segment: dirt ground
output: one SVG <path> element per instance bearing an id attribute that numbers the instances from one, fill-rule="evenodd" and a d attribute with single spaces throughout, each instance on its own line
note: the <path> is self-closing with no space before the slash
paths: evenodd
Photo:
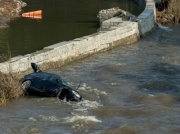
<path id="1" fill-rule="evenodd" d="M 0 0 L 0 29 L 2 28 L 6 28 L 8 27 L 8 23 L 10 20 L 10 19 L 18 17 L 20 17 L 20 14 L 22 10 L 22 8 L 26 6 L 27 4 L 20 0 Z"/>

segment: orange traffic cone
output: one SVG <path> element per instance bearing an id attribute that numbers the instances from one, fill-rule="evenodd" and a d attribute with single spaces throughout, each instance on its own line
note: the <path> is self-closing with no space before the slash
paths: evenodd
<path id="1" fill-rule="evenodd" d="M 37 10 L 39 11 L 35 11 L 24 13 L 23 12 L 22 17 L 25 17 L 38 19 L 42 19 L 42 10 Z"/>

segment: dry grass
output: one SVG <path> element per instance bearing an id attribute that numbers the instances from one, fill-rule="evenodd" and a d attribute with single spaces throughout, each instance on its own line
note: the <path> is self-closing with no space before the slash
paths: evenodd
<path id="1" fill-rule="evenodd" d="M 21 90 L 21 85 L 19 81 L 11 74 L 4 74 L 0 72 L 0 106 L 6 105 L 7 103 L 8 102 L 14 99 L 16 99 L 23 95 L 24 94 L 22 88 Z M 10 59 L 12 55 L 11 56 L 11 51 L 8 43 L 7 46 L 6 50 L 3 51 L 5 52 L 0 55 L 0 61 L 5 61 Z"/>
<path id="2" fill-rule="evenodd" d="M 180 17 L 180 0 L 170 0 L 168 8 L 169 13 L 173 15 L 175 19 L 175 23 L 179 23 Z"/>
<path id="3" fill-rule="evenodd" d="M 8 101 L 9 102 L 10 101 L 18 98 L 24 94 L 23 90 L 22 90 L 20 82 L 14 77 L 10 74 L 4 74 L 0 72 L 0 105 L 3 106 L 1 105 L 6 105 Z"/>

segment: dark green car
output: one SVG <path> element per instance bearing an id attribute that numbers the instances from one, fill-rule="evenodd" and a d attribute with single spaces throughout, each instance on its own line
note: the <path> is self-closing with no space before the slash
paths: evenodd
<path id="1" fill-rule="evenodd" d="M 67 82 L 63 80 L 60 76 L 53 74 L 42 72 L 39 68 L 35 63 L 31 63 L 31 65 L 34 71 L 35 72 L 24 76 L 21 80 L 22 84 L 22 87 L 24 90 L 28 95 L 32 95 L 48 97 L 57 97 L 62 100 L 71 101 L 77 101 L 77 102 L 82 100 L 82 97 L 76 90 L 69 86 Z"/>

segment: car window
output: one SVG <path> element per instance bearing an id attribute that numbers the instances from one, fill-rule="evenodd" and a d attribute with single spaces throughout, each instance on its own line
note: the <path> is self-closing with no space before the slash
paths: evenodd
<path id="1" fill-rule="evenodd" d="M 68 83 L 60 77 L 59 76 L 56 80 L 58 83 L 63 85 L 68 86 Z"/>
<path id="2" fill-rule="evenodd" d="M 68 83 L 59 76 L 55 75 L 50 75 L 52 76 L 48 77 L 48 81 L 55 83 L 58 83 L 62 85 L 68 86 Z"/>
<path id="3" fill-rule="evenodd" d="M 63 85 L 68 86 L 68 83 L 61 78 L 61 80 L 63 84 Z"/>

